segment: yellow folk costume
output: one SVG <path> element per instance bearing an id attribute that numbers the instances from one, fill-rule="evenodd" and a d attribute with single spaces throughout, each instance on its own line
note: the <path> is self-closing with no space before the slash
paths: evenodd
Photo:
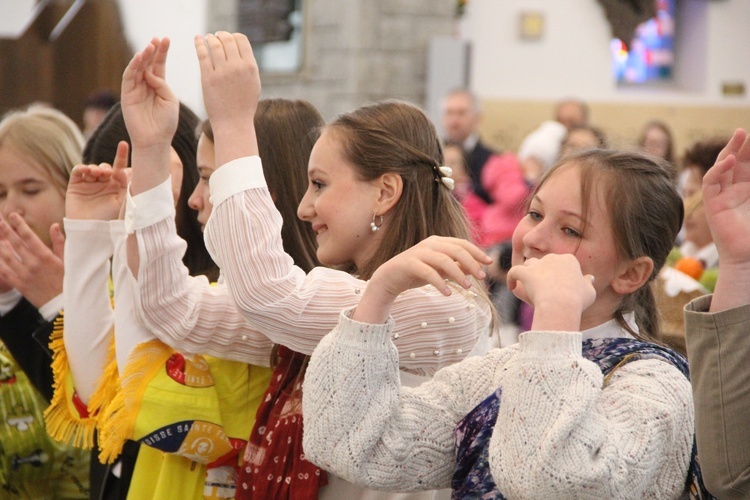
<path id="1" fill-rule="evenodd" d="M 46 417 L 50 434 L 57 439 L 90 449 L 98 432 L 101 462 L 110 463 L 117 459 L 126 440 L 131 439 L 141 443 L 127 498 L 178 498 L 182 499 L 233 498 L 237 471 L 262 396 L 269 383 L 271 369 L 205 356 L 182 354 L 155 339 L 137 323 L 133 301 L 132 276 L 127 268 L 124 248 L 125 234 L 122 221 L 66 221 L 65 266 L 78 271 L 75 276 L 66 274 L 64 286 L 66 316 L 60 318 L 52 335 L 53 365 L 55 392 Z M 112 271 L 117 308 L 114 316 L 107 294 L 109 275 L 109 258 L 113 254 Z M 89 390 L 88 404 L 83 404 L 74 387 L 74 372 L 77 382 Z M 96 318 L 101 318 L 90 337 L 81 334 Z M 88 375 L 100 375 L 97 381 L 80 379 L 82 364 Z M 88 344 L 103 346 L 86 351 Z"/>

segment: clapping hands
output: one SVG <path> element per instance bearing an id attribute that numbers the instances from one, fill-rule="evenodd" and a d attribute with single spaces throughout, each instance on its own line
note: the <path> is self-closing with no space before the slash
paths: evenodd
<path id="1" fill-rule="evenodd" d="M 58 223 L 53 224 L 50 229 L 52 249 L 45 245 L 18 213 L 10 213 L 7 220 L 0 220 L 0 291 L 5 292 L 15 288 L 33 305 L 38 309 L 62 293 L 64 235 Z"/>

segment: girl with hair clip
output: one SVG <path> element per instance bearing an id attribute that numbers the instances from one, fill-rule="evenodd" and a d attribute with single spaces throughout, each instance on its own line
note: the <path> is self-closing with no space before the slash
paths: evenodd
<path id="1" fill-rule="evenodd" d="M 513 255 L 507 283 L 517 296 L 535 307 L 532 330 L 521 334 L 518 343 L 440 370 L 432 380 L 417 388 L 403 387 L 398 378 L 399 358 L 391 340 L 399 319 L 392 316 L 392 303 L 406 290 L 429 283 L 451 298 L 449 280 L 468 287 L 467 275 L 476 276 L 486 259 L 480 250 L 448 244 L 420 255 L 402 253 L 376 270 L 357 307 L 343 311 L 338 327 L 323 340 L 312 355 L 303 390 L 304 448 L 311 461 L 351 481 L 397 492 L 452 486 L 454 498 L 680 498 L 687 494 L 702 495 L 695 454 L 692 399 L 685 358 L 652 340 L 659 334 L 657 314 L 649 285 L 666 259 L 682 221 L 683 205 L 673 186 L 670 166 L 661 160 L 623 151 L 589 150 L 566 158 L 543 177 L 512 237 Z"/>
<path id="2" fill-rule="evenodd" d="M 0 496 L 25 499 L 46 497 L 53 492 L 56 498 L 87 498 L 89 486 L 88 473 L 88 454 L 69 445 L 56 443 L 46 432 L 43 415 L 53 392 L 51 357 L 47 347 L 53 321 L 62 305 L 63 266 L 62 253 L 64 238 L 60 225 L 64 214 L 65 190 L 71 170 L 80 160 L 83 138 L 76 124 L 61 112 L 45 106 L 35 105 L 27 109 L 10 111 L 0 122 L 0 292 L 0 460 Z"/>
<path id="3" fill-rule="evenodd" d="M 166 178 L 164 160 L 147 170 L 135 168 L 127 217 L 133 217 L 137 255 L 130 254 L 132 271 L 137 280 L 139 319 L 162 340 L 184 350 L 209 352 L 224 358 L 248 360 L 257 353 L 257 343 L 262 337 L 308 356 L 323 336 L 335 326 L 341 307 L 356 304 L 376 267 L 406 248 L 426 248 L 443 240 L 436 235 L 468 237 L 469 229 L 459 203 L 452 197 L 437 133 L 423 112 L 411 105 L 394 102 L 376 104 L 341 116 L 323 130 L 312 151 L 308 167 L 309 185 L 298 209 L 299 218 L 310 224 L 317 235 L 319 261 L 337 269 L 318 267 L 308 271 L 296 265 L 282 247 L 282 219 L 273 204 L 273 192 L 268 190 L 258 156 L 253 120 L 260 88 L 257 69 L 247 37 L 222 33 L 196 39 L 206 106 L 213 127 L 217 168 L 211 178 L 211 196 L 215 207 L 205 229 L 208 247 L 221 265 L 232 299 L 249 324 L 243 332 L 222 329 L 222 317 L 204 305 L 209 291 L 186 283 L 177 273 L 164 272 L 176 259 L 177 249 L 166 218 L 154 223 L 143 219 L 141 209 L 157 203 L 155 195 Z M 397 302 L 395 314 L 403 320 L 396 334 L 403 362 L 401 376 L 407 385 L 419 385 L 438 369 L 488 349 L 493 311 L 480 284 L 471 291 L 462 291 L 446 301 L 432 286 L 408 292 Z M 398 497 L 392 494 L 365 490 L 330 475 L 326 487 L 323 473 L 309 463 L 302 476 L 313 481 L 300 480 L 297 471 L 280 468 L 260 479 L 256 450 L 250 445 L 238 487 L 238 497 L 251 497 L 253 483 L 272 477 L 278 482 L 291 485 L 278 496 L 295 498 L 298 490 L 305 498 Z M 142 137 L 155 136 L 144 126 L 157 120 L 143 120 Z M 158 112 L 143 106 L 145 117 Z M 264 438 L 273 439 L 264 429 L 257 429 Z M 300 404 L 290 396 L 289 407 Z M 164 318 L 181 318 L 179 323 Z"/>

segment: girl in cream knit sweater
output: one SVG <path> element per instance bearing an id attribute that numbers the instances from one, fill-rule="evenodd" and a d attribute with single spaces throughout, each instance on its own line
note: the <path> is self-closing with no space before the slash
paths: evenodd
<path id="1" fill-rule="evenodd" d="M 439 370 L 434 379 L 417 388 L 401 387 L 398 377 L 398 357 L 392 342 L 391 303 L 404 289 L 433 286 L 450 296 L 453 282 L 468 287 L 467 275 L 482 276 L 486 255 L 463 240 L 433 239 L 431 247 L 407 251 L 377 269 L 356 308 L 343 311 L 338 327 L 323 340 L 313 354 L 303 391 L 304 447 L 308 459 L 346 479 L 380 489 L 408 491 L 452 486 L 455 498 L 677 498 L 689 491 L 688 483 L 696 474 L 693 406 L 685 359 L 650 340 L 659 333 L 649 286 L 663 264 L 682 222 L 682 205 L 665 164 L 632 153 L 592 150 L 566 160 L 548 173 L 535 190 L 526 215 L 513 234 L 513 265 L 507 282 L 516 295 L 536 308 L 532 330 L 521 335 L 519 344 Z"/>

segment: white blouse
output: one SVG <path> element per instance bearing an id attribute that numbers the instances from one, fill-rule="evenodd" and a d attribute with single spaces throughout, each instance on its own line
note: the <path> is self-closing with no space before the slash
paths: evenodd
<path id="1" fill-rule="evenodd" d="M 137 275 L 136 293 L 139 319 L 162 341 L 186 352 L 201 353 L 258 364 L 263 359 L 267 362 L 271 341 L 309 355 L 323 336 L 335 328 L 341 309 L 356 305 L 368 283 L 341 271 L 320 267 L 306 274 L 283 249 L 281 238 L 282 221 L 266 186 L 259 157 L 248 157 L 232 161 L 216 170 L 210 180 L 213 211 L 205 230 L 206 245 L 223 273 L 218 285 L 210 286 L 204 278 L 190 278 L 181 260 L 186 245 L 176 234 L 172 214 L 165 214 L 160 218 L 151 211 L 141 219 L 138 214 L 142 207 L 154 207 L 154 197 L 168 197 L 168 190 L 158 187 L 134 197 L 125 216 L 137 238 L 140 263 Z M 406 291 L 395 302 L 392 313 L 399 325 L 394 332 L 402 369 L 417 375 L 431 375 L 439 369 L 464 359 L 470 353 L 482 354 L 489 349 L 491 306 L 470 291 L 458 290 L 450 297 L 445 297 L 432 286 Z"/>

